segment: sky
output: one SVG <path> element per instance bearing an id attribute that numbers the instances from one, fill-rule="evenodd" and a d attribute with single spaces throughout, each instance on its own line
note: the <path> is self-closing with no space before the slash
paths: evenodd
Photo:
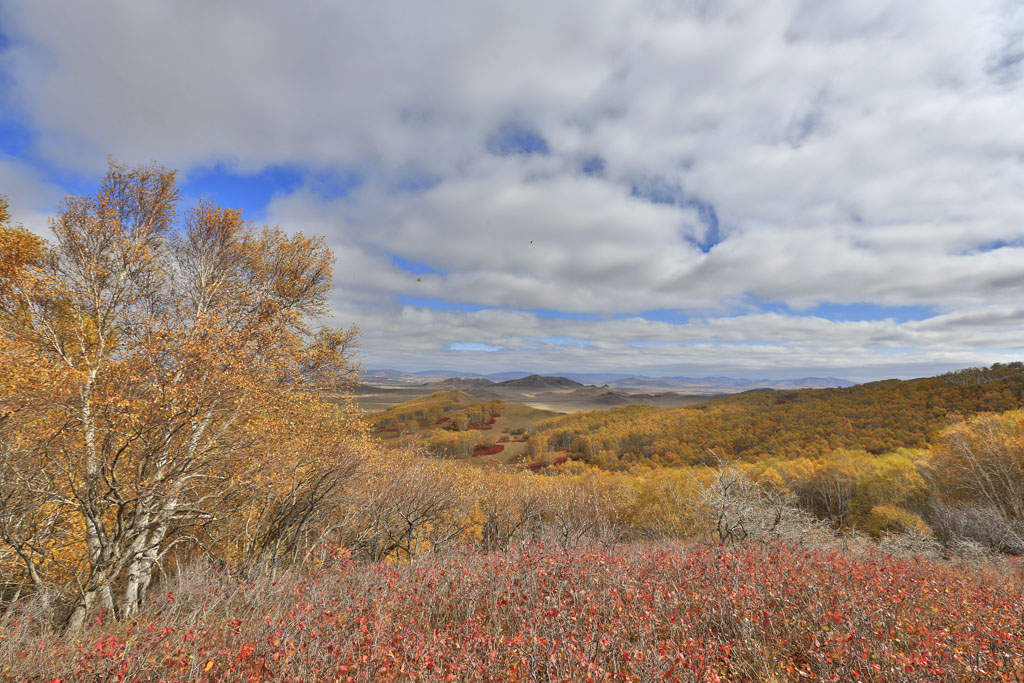
<path id="1" fill-rule="evenodd" d="M 833 375 L 856 380 L 919 376 L 1024 357 L 1024 2 L 1012 1 L 626 0 L 372 2 L 236 0 L 0 0 L 0 193 L 9 196 L 13 217 L 42 234 L 61 197 L 94 190 L 110 155 L 124 163 L 156 162 L 179 170 L 184 195 L 242 209 L 255 223 L 325 236 L 337 255 L 332 325 L 359 325 L 363 366 L 407 370 L 589 372 L 774 378 Z"/>

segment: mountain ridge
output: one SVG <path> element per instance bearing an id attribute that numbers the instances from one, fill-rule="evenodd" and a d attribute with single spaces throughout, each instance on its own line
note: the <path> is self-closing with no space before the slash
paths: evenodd
<path id="1" fill-rule="evenodd" d="M 710 394 L 739 393 L 756 389 L 788 390 L 806 388 L 845 388 L 859 383 L 841 378 L 809 376 L 800 378 L 776 379 L 751 379 L 722 376 L 691 377 L 683 376 L 664 376 L 658 377 L 621 373 L 531 373 L 516 371 L 487 374 L 441 370 L 406 372 L 389 369 L 377 369 L 364 372 L 362 382 L 371 385 L 386 385 L 419 386 L 459 380 L 477 388 L 483 388 L 488 383 L 511 388 L 533 384 L 539 389 L 571 389 L 586 386 L 605 386 L 635 393 L 666 392 Z M 565 381 L 559 387 L 552 384 L 552 378 Z"/>

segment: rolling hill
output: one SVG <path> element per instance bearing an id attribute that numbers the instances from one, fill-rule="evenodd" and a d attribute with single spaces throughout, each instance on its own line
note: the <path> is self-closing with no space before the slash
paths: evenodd
<path id="1" fill-rule="evenodd" d="M 578 412 L 625 405 L 647 405 L 659 407 L 675 407 L 694 404 L 708 399 L 708 395 L 700 394 L 691 395 L 670 391 L 631 391 L 614 387 L 587 385 L 566 377 L 552 377 L 537 375 L 528 376 L 499 382 L 480 377 L 468 378 L 456 377 L 415 385 L 387 384 L 380 386 L 364 383 L 355 388 L 355 397 L 362 410 L 367 413 L 385 410 L 392 406 L 441 391 L 459 390 L 483 401 L 500 400 L 512 403 L 523 403 L 540 409 L 558 412 Z"/>
<path id="2" fill-rule="evenodd" d="M 983 412 L 1002 412 L 1024 407 L 1024 366 L 1018 363 L 912 380 L 888 380 L 841 388 L 757 391 L 714 399 L 691 407 L 665 409 L 637 406 L 563 416 L 537 425 L 537 433 L 543 437 L 546 451 L 568 451 L 576 457 L 614 468 L 634 463 L 663 464 L 713 464 L 725 460 L 755 461 L 764 458 L 819 458 L 839 449 L 853 449 L 879 454 L 903 448 L 925 448 L 951 420 Z"/>

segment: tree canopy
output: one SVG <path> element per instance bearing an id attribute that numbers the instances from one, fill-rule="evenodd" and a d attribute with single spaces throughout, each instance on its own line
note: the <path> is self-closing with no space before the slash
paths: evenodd
<path id="1" fill-rule="evenodd" d="M 362 435 L 345 408 L 325 404 L 311 390 L 342 385 L 354 372 L 351 355 L 357 332 L 315 324 L 326 311 L 334 258 L 323 239 L 252 226 L 239 212 L 204 201 L 183 210 L 174 171 L 157 166 L 130 167 L 112 162 L 96 195 L 66 198 L 51 223 L 52 243 L 10 225 L 5 203 L 0 211 L 0 479 L 0 560 L 7 576 L 21 575 L 3 589 L 16 591 L 18 582 L 64 584 L 70 623 L 79 623 L 95 604 L 120 618 L 129 615 L 142 599 L 160 558 L 190 544 L 213 554 L 231 546 L 252 553 L 287 551 L 289 534 L 310 517 L 288 513 L 304 493 L 321 496 L 344 476 L 347 445 Z"/>

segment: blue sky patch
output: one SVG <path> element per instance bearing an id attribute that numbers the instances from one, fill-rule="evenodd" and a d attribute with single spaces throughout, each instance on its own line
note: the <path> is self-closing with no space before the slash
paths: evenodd
<path id="1" fill-rule="evenodd" d="M 302 186 L 302 173 L 295 168 L 279 167 L 271 167 L 254 174 L 241 174 L 231 171 L 221 164 L 215 166 L 188 172 L 186 181 L 182 187 L 183 194 L 199 197 L 205 197 L 225 208 L 241 209 L 246 217 L 253 220 L 265 218 L 267 205 L 275 195 L 288 194 Z"/>
<path id="2" fill-rule="evenodd" d="M 417 275 L 430 274 L 444 276 L 446 272 L 435 268 L 426 263 L 410 261 L 396 255 L 392 255 L 392 261 L 393 265 L 406 271 Z"/>
<path id="3" fill-rule="evenodd" d="M 35 138 L 34 134 L 29 127 L 13 116 L 0 112 L 0 151 L 15 157 L 19 157 L 27 153 Z"/>
<path id="4" fill-rule="evenodd" d="M 703 238 L 688 237 L 687 241 L 697 247 L 704 253 L 708 253 L 715 246 L 721 242 L 720 227 L 718 216 L 714 206 L 698 198 L 687 195 L 681 186 L 671 183 L 659 178 L 650 178 L 633 182 L 631 186 L 631 195 L 658 204 L 665 204 L 674 206 L 694 209 L 706 229 Z"/>
<path id="5" fill-rule="evenodd" d="M 550 337 L 526 337 L 527 340 L 563 345 L 585 346 L 589 345 L 591 340 L 571 337 L 557 336 L 552 336 Z"/>
<path id="6" fill-rule="evenodd" d="M 682 345 L 693 344 L 696 342 L 672 341 L 666 341 L 636 341 L 630 342 L 630 346 L 638 348 L 642 348 L 655 346 L 676 345 Z"/>
<path id="7" fill-rule="evenodd" d="M 538 132 L 530 128 L 513 124 L 505 124 L 487 140 L 486 146 L 488 151 L 497 156 L 528 155 L 537 154 L 546 156 L 549 152 L 548 143 Z"/>
<path id="8" fill-rule="evenodd" d="M 605 169 L 605 162 L 603 158 L 599 156 L 595 156 L 589 158 L 584 161 L 581 167 L 582 172 L 586 175 L 600 177 L 604 175 Z"/>
<path id="9" fill-rule="evenodd" d="M 706 232 L 703 239 L 692 238 L 688 240 L 697 247 L 704 253 L 708 253 L 715 246 L 721 242 L 718 216 L 712 205 L 694 198 L 690 198 L 684 201 L 684 206 L 696 209 L 701 220 L 706 225 Z"/>
<path id="10" fill-rule="evenodd" d="M 690 316 L 681 310 L 663 309 L 656 309 L 634 313 L 615 314 L 614 319 L 642 318 L 646 320 L 658 322 L 664 322 L 677 325 L 687 324 L 690 320 Z"/>
<path id="11" fill-rule="evenodd" d="M 449 344 L 449 350 L 454 351 L 471 351 L 494 352 L 502 350 L 504 347 L 471 342 L 457 342 Z"/>
<path id="12" fill-rule="evenodd" d="M 961 255 L 967 255 L 990 252 L 1009 247 L 1019 247 L 1024 246 L 1024 239 L 1019 239 L 1015 240 L 995 240 L 981 244 L 972 249 L 966 251 Z"/>
<path id="13" fill-rule="evenodd" d="M 400 294 L 397 298 L 400 304 L 430 308 L 438 310 L 450 310 L 468 312 L 475 312 L 487 309 L 492 307 L 482 305 L 452 302 L 441 299 L 422 297 L 414 297 Z"/>
<path id="14" fill-rule="evenodd" d="M 247 219 L 259 221 L 265 220 L 267 206 L 274 197 L 291 193 L 301 188 L 307 189 L 326 199 L 343 197 L 362 184 L 364 178 L 357 172 L 340 173 L 310 172 L 291 165 L 280 165 L 270 166 L 252 174 L 234 171 L 221 163 L 189 172 L 182 188 L 183 195 L 195 197 L 203 196 L 226 208 L 241 209 Z"/>
<path id="15" fill-rule="evenodd" d="M 857 321 L 875 321 L 891 319 L 899 323 L 924 320 L 935 316 L 937 312 L 933 308 L 925 306 L 887 306 L 866 302 L 847 304 L 829 302 L 823 303 L 808 309 L 792 309 L 785 304 L 764 302 L 757 304 L 761 311 L 801 317 L 818 317 L 834 321 L 852 322 Z"/>
<path id="16" fill-rule="evenodd" d="M 549 318 L 565 320 L 590 321 L 597 321 L 602 319 L 602 317 L 594 314 L 573 312 L 568 312 L 549 309 L 522 309 L 524 312 L 533 314 L 543 318 Z"/>

